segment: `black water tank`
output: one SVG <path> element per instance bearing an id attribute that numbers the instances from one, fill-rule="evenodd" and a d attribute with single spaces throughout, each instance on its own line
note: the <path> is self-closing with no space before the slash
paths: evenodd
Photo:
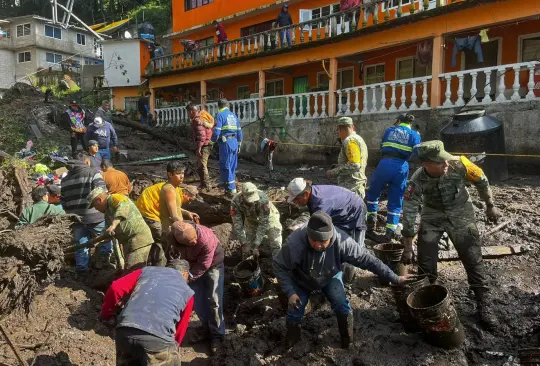
<path id="1" fill-rule="evenodd" d="M 153 26 L 149 23 L 145 23 L 147 22 L 141 24 L 138 28 L 138 37 L 142 39 L 155 40 L 155 30 Z"/>
<path id="2" fill-rule="evenodd" d="M 467 157 L 483 169 L 490 182 L 500 182 L 508 179 L 507 158 L 498 156 L 486 156 L 483 154 L 506 154 L 503 123 L 496 118 L 486 115 L 485 110 L 479 109 L 473 109 L 460 112 L 454 116 L 452 121 L 447 124 L 441 131 L 441 139 L 444 143 L 446 150 L 453 153 L 479 153 L 475 155 Z"/>

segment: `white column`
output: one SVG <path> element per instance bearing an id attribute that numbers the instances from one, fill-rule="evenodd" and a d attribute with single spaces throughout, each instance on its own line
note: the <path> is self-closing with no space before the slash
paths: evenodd
<path id="1" fill-rule="evenodd" d="M 336 106 L 337 104 L 335 116 L 339 116 L 343 115 L 342 110 L 342 106 L 341 101 L 342 91 L 340 90 L 338 90 L 334 93 L 336 93 Z"/>
<path id="2" fill-rule="evenodd" d="M 358 115 L 360 114 L 359 103 L 359 94 L 361 89 L 360 88 L 356 88 L 358 89 L 355 89 L 355 108 L 353 112 L 353 114 Z"/>
<path id="3" fill-rule="evenodd" d="M 443 105 L 445 107 L 452 107 L 453 105 L 452 101 L 451 100 L 452 93 L 451 92 L 451 76 L 445 76 L 446 84 L 446 90 L 445 95 L 446 99 Z"/>
<path id="4" fill-rule="evenodd" d="M 477 87 L 477 73 L 476 71 L 472 71 L 471 74 L 472 80 L 470 94 L 470 98 L 471 98 L 469 102 L 470 105 L 474 105 L 478 104 L 478 102 L 476 96 L 478 90 Z"/>
<path id="5" fill-rule="evenodd" d="M 372 89 L 372 110 L 371 108 L 370 112 L 377 112 L 377 100 L 376 91 L 377 87 L 375 86 L 373 86 Z"/>
<path id="6" fill-rule="evenodd" d="M 484 95 L 485 93 L 483 100 L 482 98 L 482 103 L 485 104 L 489 104 L 493 102 L 493 101 L 490 94 L 491 94 L 491 87 L 492 89 L 491 82 L 491 70 L 487 70 L 486 72 L 485 70 L 485 80 Z"/>
<path id="7" fill-rule="evenodd" d="M 507 101 L 506 97 L 504 93 L 506 88 L 505 85 L 505 77 L 504 70 L 506 69 L 501 69 L 503 70 L 497 70 L 500 71 L 499 78 L 500 80 L 498 89 L 498 93 L 499 93 L 496 99 L 497 102 L 505 102 Z"/>
<path id="8" fill-rule="evenodd" d="M 379 112 L 385 112 L 389 110 L 386 107 L 386 85 L 382 85 L 384 86 L 381 86 L 382 91 L 381 96 L 381 107 L 379 110 Z"/>
<path id="9" fill-rule="evenodd" d="M 423 79 L 422 82 L 422 89 L 423 87 L 422 94 L 422 101 L 421 108 L 428 108 L 429 106 L 427 102 L 428 98 L 427 88 L 428 86 L 428 81 L 427 79 Z"/>
<path id="10" fill-rule="evenodd" d="M 527 92 L 526 99 L 529 100 L 536 99 L 536 97 L 534 93 L 534 88 L 535 84 L 534 79 L 535 68 L 534 64 L 529 64 L 528 68 L 529 72 L 529 80 L 527 85 L 528 89 L 528 94 Z"/>
<path id="11" fill-rule="evenodd" d="M 324 118 L 327 117 L 326 108 L 326 94 L 328 93 L 323 93 L 321 94 L 322 100 L 321 110 L 321 114 L 320 116 Z"/>
<path id="12" fill-rule="evenodd" d="M 402 82 L 400 83 L 401 89 L 401 104 L 399 108 L 400 111 L 405 111 L 407 110 L 406 101 L 406 82 Z"/>
<path id="13" fill-rule="evenodd" d="M 293 111 L 292 118 L 294 119 L 298 118 L 296 106 L 296 98 L 297 100 L 296 96 L 293 95 L 292 97 L 293 99 Z"/>
<path id="14" fill-rule="evenodd" d="M 314 93 L 314 105 L 313 118 L 317 118 L 319 117 L 318 108 L 318 99 L 319 95 L 318 93 Z"/>
<path id="15" fill-rule="evenodd" d="M 397 111 L 396 102 L 396 84 L 397 83 L 393 82 L 390 84 L 392 89 L 391 101 L 391 105 L 389 109 L 390 112 L 394 112 Z"/>
<path id="16" fill-rule="evenodd" d="M 251 53 L 251 39 L 250 37 L 246 40 L 248 41 L 248 45 L 247 48 L 248 54 Z"/>
<path id="17" fill-rule="evenodd" d="M 228 48 L 228 57 L 231 58 L 232 56 L 232 43 L 228 43 L 226 47 Z"/>
<path id="18" fill-rule="evenodd" d="M 412 84 L 412 90 L 411 101 L 411 105 L 409 106 L 409 110 L 415 110 L 419 107 L 418 106 L 416 102 L 417 100 L 416 89 L 416 85 L 417 81 L 413 81 Z"/>
<path id="19" fill-rule="evenodd" d="M 458 98 L 456 102 L 456 106 L 461 106 L 465 105 L 464 98 L 463 100 L 464 90 L 464 74 L 459 74 L 458 76 L 459 84 L 457 93 L 458 97 Z"/>
<path id="20" fill-rule="evenodd" d="M 257 53 L 258 51 L 258 47 L 257 36 L 255 36 L 254 39 L 254 53 Z"/>
<path id="21" fill-rule="evenodd" d="M 511 98 L 512 101 L 519 101 L 521 98 L 519 94 L 520 84 L 519 82 L 520 66 L 516 66 L 513 68 L 514 72 L 514 81 L 513 88 L 514 92 Z"/>
<path id="22" fill-rule="evenodd" d="M 350 89 L 347 89 L 346 93 L 347 95 L 347 100 L 346 105 L 347 109 L 346 110 L 346 114 L 348 115 L 352 114 L 351 107 L 351 97 L 350 93 L 351 93 Z"/>
<path id="23" fill-rule="evenodd" d="M 369 112 L 368 109 L 368 88 L 367 86 L 363 86 L 362 88 L 363 92 L 363 107 L 362 112 L 363 114 L 367 114 Z"/>
<path id="24" fill-rule="evenodd" d="M 286 120 L 290 120 L 291 119 L 290 112 L 290 103 L 289 105 L 290 101 L 288 95 L 286 98 Z"/>

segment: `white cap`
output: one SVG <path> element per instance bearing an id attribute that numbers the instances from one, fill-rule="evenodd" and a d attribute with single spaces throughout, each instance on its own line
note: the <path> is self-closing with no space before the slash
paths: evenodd
<path id="1" fill-rule="evenodd" d="M 300 194 L 304 191 L 307 185 L 307 184 L 304 178 L 294 178 L 289 184 L 287 188 L 289 196 L 287 200 L 287 202 L 291 202 Z"/>
<path id="2" fill-rule="evenodd" d="M 101 117 L 95 117 L 94 120 L 94 124 L 99 125 L 97 126 L 103 125 L 103 121 Z"/>

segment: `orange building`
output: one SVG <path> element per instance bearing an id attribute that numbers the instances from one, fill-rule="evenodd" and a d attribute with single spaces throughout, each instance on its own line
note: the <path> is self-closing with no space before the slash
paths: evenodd
<path id="1" fill-rule="evenodd" d="M 172 3 L 173 32 L 165 37 L 173 43 L 169 54 L 153 60 L 148 64 L 144 75 L 153 94 L 151 103 L 159 126 L 184 123 L 188 120 L 185 105 L 191 101 L 202 104 L 211 112 L 215 111 L 217 98 L 226 97 L 242 122 L 249 122 L 265 115 L 269 108 L 282 107 L 286 120 L 391 112 L 481 104 L 531 100 L 540 94 L 535 89 L 535 69 L 540 59 L 540 21 L 537 14 L 538 0 L 416 0 L 376 0 L 341 11 L 339 3 L 323 0 L 285 1 L 185 0 Z M 284 27 L 275 24 L 283 5 L 287 5 L 292 24 Z M 219 44 L 213 20 L 222 24 L 227 34 L 227 41 Z"/>

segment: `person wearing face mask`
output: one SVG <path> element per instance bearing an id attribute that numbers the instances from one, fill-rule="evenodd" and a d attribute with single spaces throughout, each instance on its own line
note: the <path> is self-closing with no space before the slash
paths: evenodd
<path id="1" fill-rule="evenodd" d="M 266 194 L 260 190 L 252 183 L 247 182 L 242 185 L 242 191 L 232 198 L 230 214 L 232 218 L 234 232 L 239 239 L 242 245 L 242 254 L 243 258 L 248 257 L 251 253 L 258 258 L 260 246 L 270 251 L 272 256 L 278 253 L 281 247 L 282 241 L 282 229 L 279 212 L 276 208 L 269 200 Z"/>
<path id="2" fill-rule="evenodd" d="M 469 285 L 476 297 L 478 315 L 482 324 L 489 330 L 496 326 L 497 321 L 490 308 L 489 291 L 481 249 L 481 239 L 476 223 L 473 204 L 466 187 L 466 182 L 475 185 L 480 198 L 486 205 L 486 217 L 496 221 L 501 215 L 495 206 L 488 180 L 482 169 L 463 156 L 456 157 L 445 151 L 443 141 L 434 140 L 425 142 L 415 146 L 418 152 L 418 157 L 423 165 L 412 176 L 404 193 L 402 241 L 405 247 L 401 262 L 408 264 L 413 262 L 413 238 L 418 234 L 417 250 L 419 273 L 428 275 L 431 283 L 437 281 L 438 243 L 444 232 L 448 234 L 457 251 L 466 271 Z M 419 229 L 415 223 L 421 206 L 422 208 Z"/>
<path id="3" fill-rule="evenodd" d="M 341 268 L 344 263 L 348 263 L 354 266 L 373 272 L 384 280 L 395 284 L 399 284 L 406 280 L 407 276 L 398 277 L 390 268 L 359 245 L 349 236 L 333 225 L 331 216 L 319 210 L 312 215 L 307 225 L 295 231 L 287 238 L 287 242 L 280 251 L 273 259 L 273 268 L 281 289 L 288 296 L 288 308 L 286 317 L 287 339 L 287 346 L 291 347 L 300 340 L 301 332 L 301 323 L 310 295 L 313 291 L 320 290 L 330 302 L 332 309 L 336 315 L 342 348 L 348 348 L 353 339 L 353 313 L 344 288 Z"/>
<path id="4" fill-rule="evenodd" d="M 210 339 L 212 353 L 215 354 L 223 341 L 225 333 L 225 326 L 223 314 L 224 268 L 224 251 L 220 244 L 218 239 L 212 230 L 206 227 L 190 221 L 178 221 L 173 224 L 167 237 L 168 247 L 170 248 L 172 257 L 177 257 L 187 260 L 190 266 L 188 284 L 195 293 L 195 311 L 202 322 L 202 327 L 198 328 L 190 342 L 195 343 Z"/>

